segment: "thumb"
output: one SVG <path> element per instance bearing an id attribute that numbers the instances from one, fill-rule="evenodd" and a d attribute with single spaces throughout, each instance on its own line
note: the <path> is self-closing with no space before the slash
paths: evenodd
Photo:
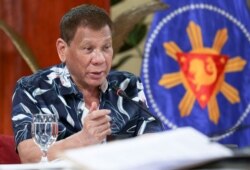
<path id="1" fill-rule="evenodd" d="M 97 103 L 96 102 L 92 102 L 91 105 L 90 109 L 89 110 L 90 113 L 93 111 L 98 109 Z"/>

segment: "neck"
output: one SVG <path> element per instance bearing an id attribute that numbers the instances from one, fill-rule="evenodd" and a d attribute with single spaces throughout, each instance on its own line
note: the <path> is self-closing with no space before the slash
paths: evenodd
<path id="1" fill-rule="evenodd" d="M 92 103 L 92 102 L 96 102 L 98 106 L 100 102 L 99 96 L 100 98 L 100 92 L 99 88 L 94 88 L 96 89 L 90 89 L 84 90 L 86 89 L 81 90 L 82 93 L 84 97 L 85 104 L 87 108 L 91 108 L 90 107 Z"/>
<path id="2" fill-rule="evenodd" d="M 75 80 L 73 76 L 72 77 L 72 78 L 76 84 L 76 85 L 81 93 L 83 94 L 84 102 L 85 102 L 85 106 L 88 108 L 90 108 L 90 107 L 92 103 L 92 102 L 96 102 L 97 104 L 98 106 L 100 102 L 99 100 L 101 99 L 99 99 L 100 95 L 100 91 L 99 86 L 93 87 L 94 86 L 90 86 L 86 84 L 77 83 L 79 82 Z"/>

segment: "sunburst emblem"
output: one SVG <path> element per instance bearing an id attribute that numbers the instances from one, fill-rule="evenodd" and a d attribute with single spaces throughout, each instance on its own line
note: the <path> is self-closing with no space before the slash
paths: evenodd
<path id="1" fill-rule="evenodd" d="M 190 20 L 187 30 L 188 36 L 191 42 L 192 50 L 188 52 L 183 52 L 175 42 L 165 42 L 163 45 L 168 55 L 179 63 L 180 67 L 180 71 L 168 74 L 164 74 L 159 81 L 159 84 L 167 88 L 171 88 L 182 83 L 186 90 L 184 97 L 181 100 L 178 106 L 182 117 L 189 116 L 196 99 L 202 109 L 208 108 L 209 120 L 217 125 L 220 118 L 220 113 L 216 97 L 220 91 L 230 103 L 233 104 L 240 102 L 240 99 L 238 90 L 226 82 L 224 78 L 227 73 L 242 71 L 246 63 L 246 61 L 239 56 L 229 58 L 227 55 L 220 54 L 222 49 L 228 38 L 227 29 L 225 28 L 217 31 L 213 44 L 211 48 L 205 47 L 203 45 L 202 35 L 200 26 Z"/>

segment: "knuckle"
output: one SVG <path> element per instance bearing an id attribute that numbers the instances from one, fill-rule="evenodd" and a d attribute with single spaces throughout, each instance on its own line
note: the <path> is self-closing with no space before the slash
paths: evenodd
<path id="1" fill-rule="evenodd" d="M 110 128 L 111 125 L 109 121 L 107 124 L 107 128 Z"/>
<path id="2" fill-rule="evenodd" d="M 108 135 L 112 134 L 112 132 L 110 128 L 108 131 Z"/>
<path id="3" fill-rule="evenodd" d="M 106 119 L 108 122 L 111 121 L 111 117 L 110 116 L 106 116 Z"/>

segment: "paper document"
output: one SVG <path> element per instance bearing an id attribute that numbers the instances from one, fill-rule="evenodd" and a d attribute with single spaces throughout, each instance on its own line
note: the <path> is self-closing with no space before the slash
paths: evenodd
<path id="1" fill-rule="evenodd" d="M 116 141 L 105 144 L 96 145 L 78 149 L 69 150 L 63 153 L 62 157 L 73 162 L 77 165 L 84 169 L 93 169 L 98 170 L 109 169 L 124 170 L 141 168 L 146 169 L 173 169 L 185 167 L 213 159 L 233 156 L 233 152 L 229 149 L 217 143 L 210 142 L 209 138 L 191 127 L 181 128 L 174 130 L 151 134 L 146 134 L 135 138 Z"/>

